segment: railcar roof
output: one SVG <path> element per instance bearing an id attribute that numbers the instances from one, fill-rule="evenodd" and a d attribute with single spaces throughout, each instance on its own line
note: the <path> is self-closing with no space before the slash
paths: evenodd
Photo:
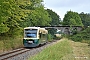
<path id="1" fill-rule="evenodd" d="M 41 27 L 25 27 L 27 28 L 23 28 L 26 29 L 39 29 Z"/>

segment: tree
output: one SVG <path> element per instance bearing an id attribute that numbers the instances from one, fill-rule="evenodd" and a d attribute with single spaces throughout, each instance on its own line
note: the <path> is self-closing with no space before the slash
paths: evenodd
<path id="1" fill-rule="evenodd" d="M 10 7 L 8 2 L 3 1 L 5 0 L 0 0 L 0 33 L 3 33 L 8 31 L 10 29 L 6 26 L 8 25 L 4 23 L 6 22 L 8 18 L 9 13 L 8 9 L 9 11 L 8 7 Z"/>
<path id="2" fill-rule="evenodd" d="M 68 25 L 79 26 L 83 26 L 81 19 L 78 13 L 77 12 L 69 11 L 68 10 L 67 14 L 65 14 L 63 21 L 63 25 Z"/>
<path id="3" fill-rule="evenodd" d="M 90 14 L 88 13 L 81 12 L 79 15 L 81 19 L 83 24 L 85 25 L 83 26 L 90 26 Z"/>
<path id="4" fill-rule="evenodd" d="M 23 23 L 22 21 L 21 26 L 25 27 L 28 26 L 46 26 L 51 24 L 49 24 L 51 20 L 51 17 L 50 19 L 49 15 L 47 11 L 46 12 L 42 3 L 41 4 L 42 0 L 29 0 L 31 1 L 31 5 L 26 5 L 28 6 L 24 9 L 27 9 L 31 11 L 30 14 L 29 12 L 25 20 L 23 20 Z"/>
<path id="5" fill-rule="evenodd" d="M 71 18 L 69 24 L 74 25 L 78 24 L 74 21 L 76 20 Z"/>
<path id="6" fill-rule="evenodd" d="M 61 20 L 58 14 L 53 11 L 49 9 L 45 10 L 47 11 L 52 19 L 52 21 L 50 23 L 51 26 L 58 25 L 59 25 Z"/>
<path id="7" fill-rule="evenodd" d="M 23 9 L 26 7 L 27 3 L 30 3 L 28 1 L 30 0 L 25 1 L 19 0 L 7 0 L 9 1 L 5 0 L 0 0 L 0 35 L 1 33 L 4 34 L 2 33 L 7 34 L 11 34 L 11 36 L 15 34 L 12 34 L 17 32 L 17 30 L 21 29 L 20 28 L 19 23 L 25 18 L 28 12 L 30 12 L 30 11 Z M 24 7 L 21 7 L 22 6 Z M 13 32 L 14 33 L 12 33 L 12 32 Z"/>

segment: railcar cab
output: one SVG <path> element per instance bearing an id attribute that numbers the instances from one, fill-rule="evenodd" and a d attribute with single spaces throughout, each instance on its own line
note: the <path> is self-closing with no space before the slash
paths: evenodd
<path id="1" fill-rule="evenodd" d="M 45 28 L 35 27 L 28 27 L 24 28 L 24 34 L 23 43 L 25 47 L 34 47 L 38 46 L 38 45 L 46 42 L 46 41 L 45 37 L 47 33 L 47 29 L 46 31 Z"/>

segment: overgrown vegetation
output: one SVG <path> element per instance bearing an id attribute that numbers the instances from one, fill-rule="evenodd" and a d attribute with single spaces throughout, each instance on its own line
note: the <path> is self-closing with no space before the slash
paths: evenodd
<path id="1" fill-rule="evenodd" d="M 74 26 L 83 26 L 82 20 L 81 19 L 78 13 L 76 12 L 71 11 L 67 11 L 67 12 L 64 17 L 63 21 L 63 25 Z"/>
<path id="2" fill-rule="evenodd" d="M 86 42 L 90 44 L 90 27 L 87 27 L 86 29 L 82 31 L 77 34 L 70 37 L 70 39 L 74 40 L 73 41 Z"/>
<path id="3" fill-rule="evenodd" d="M 84 59 L 89 60 L 90 58 L 90 53 L 89 55 L 90 49 L 90 48 L 87 43 L 75 42 L 71 40 L 65 39 L 61 39 L 61 41 L 57 42 L 57 43 L 46 48 L 41 52 L 39 53 L 34 56 L 33 56 L 29 59 L 27 60 L 86 60 Z"/>
<path id="4" fill-rule="evenodd" d="M 48 17 L 52 18 L 51 22 L 50 23 L 51 26 L 59 26 L 61 21 L 61 20 L 58 14 L 53 11 L 49 9 L 45 10 L 48 12 L 50 16 Z"/>
<path id="5" fill-rule="evenodd" d="M 21 40 L 22 38 L 17 36 L 22 36 L 23 35 L 23 29 L 24 27 L 29 27 L 29 26 L 50 26 L 51 23 L 53 24 L 51 21 L 52 21 L 52 18 L 50 17 L 50 14 L 47 12 L 46 9 L 44 9 L 44 6 L 42 2 L 43 2 L 43 0 L 25 0 L 24 2 L 23 0 L 0 0 L 0 42 L 2 44 L 3 47 L 0 47 L 0 50 L 5 49 L 8 50 L 10 46 L 10 50 L 12 47 L 13 46 L 13 49 L 16 48 L 15 44 L 13 44 L 13 43 L 15 43 L 15 41 L 18 42 L 17 45 L 19 45 L 19 42 L 17 40 L 19 40 L 18 38 L 21 38 L 20 40 L 21 40 L 21 42 L 23 41 Z M 54 16 L 58 16 L 58 17 L 55 18 L 58 19 L 59 17 L 56 13 L 54 13 Z M 3 48 L 4 46 L 7 46 L 8 48 Z M 14 39 L 17 39 L 17 40 L 13 41 Z M 58 20 L 58 22 L 61 22 Z M 53 13 L 52 11 L 51 13 Z M 2 39 L 1 37 L 3 37 Z M 22 43 L 20 43 L 22 45 Z M 6 44 L 4 45 L 4 44 Z M 11 43 L 12 42 L 12 43 Z M 12 45 L 13 44 L 13 45 Z M 12 46 L 11 45 L 12 45 Z M 14 46 L 15 46 L 15 47 Z M 18 46 L 17 46 L 18 47 Z"/>
<path id="6" fill-rule="evenodd" d="M 81 19 L 84 26 L 90 26 L 90 13 L 87 13 L 81 12 L 79 15 Z"/>
<path id="7" fill-rule="evenodd" d="M 14 38 L 8 37 L 0 37 L 0 54 L 2 52 L 11 50 L 22 47 L 23 46 L 23 42 L 22 39 L 23 41 L 22 36 L 19 36 Z"/>
<path id="8" fill-rule="evenodd" d="M 30 58 L 29 60 L 61 60 L 63 57 L 72 53 L 72 49 L 68 41 L 64 39 L 64 40 L 59 43 L 57 43 L 54 45 L 48 47 L 41 52 L 35 56 Z"/>
<path id="9" fill-rule="evenodd" d="M 48 34 L 47 39 L 48 37 L 48 41 L 52 41 L 53 40 L 53 36 L 50 34 Z"/>
<path id="10" fill-rule="evenodd" d="M 63 25 L 78 26 L 90 26 L 90 14 L 86 14 L 82 12 L 83 13 L 78 14 L 77 12 L 69 11 L 68 11 L 63 20 L 63 22 L 61 22 L 61 20 L 58 14 L 53 11 L 49 9 L 44 9 L 43 0 L 24 0 L 26 1 L 20 0 L 0 0 L 0 41 L 1 45 L 0 50 L 4 50 L 5 49 L 4 46 L 8 46 L 6 47 L 7 49 L 5 50 L 9 49 L 9 46 L 11 50 L 12 49 L 16 48 L 15 44 L 13 43 L 16 41 L 18 42 L 17 45 L 19 42 L 16 40 L 22 40 L 17 38 L 22 38 L 17 36 L 22 36 L 23 34 L 23 29 L 24 27 L 33 26 L 53 26 L 60 25 L 60 21 Z M 86 42 L 90 43 L 89 40 L 90 42 L 90 32 L 89 32 L 90 30 L 87 30 L 90 28 L 87 28 L 87 29 L 78 34 L 77 34 L 73 36 L 71 36 L 71 39 L 75 41 L 79 41 Z M 53 30 L 51 31 L 50 29 L 48 37 L 50 41 L 53 40 L 54 36 L 55 30 Z M 12 40 L 17 39 L 14 41 Z M 19 44 L 22 45 L 22 43 Z"/>
<path id="11" fill-rule="evenodd" d="M 73 34 L 74 35 L 69 36 L 71 35 L 65 35 L 64 33 L 63 37 L 67 37 L 73 40 L 73 41 L 86 42 L 90 44 L 90 27 L 87 26 L 90 26 L 90 14 L 88 13 L 84 14 L 86 13 L 83 12 L 79 14 L 77 12 L 69 11 L 65 14 L 63 21 L 63 25 L 76 26 L 84 26 L 85 29 L 82 31 L 78 32 L 75 30 L 71 30 Z M 87 27 L 87 28 L 86 29 L 86 27 Z"/>

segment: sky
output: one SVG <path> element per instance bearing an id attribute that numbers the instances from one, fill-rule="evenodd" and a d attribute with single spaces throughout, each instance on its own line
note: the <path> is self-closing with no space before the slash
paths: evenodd
<path id="1" fill-rule="evenodd" d="M 82 12 L 86 13 L 90 13 L 90 0 L 44 0 L 44 6 L 47 10 L 47 8 L 52 10 L 58 14 L 63 21 L 64 16 L 67 12 L 68 11 L 72 11 L 80 13 Z"/>

